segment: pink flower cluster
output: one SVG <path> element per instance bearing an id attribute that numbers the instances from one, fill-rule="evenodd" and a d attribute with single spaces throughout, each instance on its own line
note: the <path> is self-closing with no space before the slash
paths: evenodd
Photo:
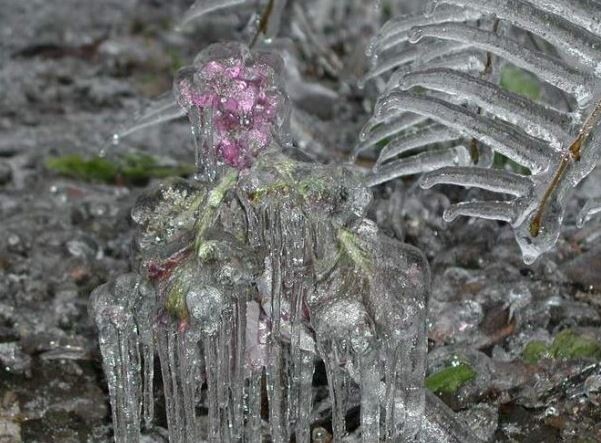
<path id="1" fill-rule="evenodd" d="M 278 112 L 283 105 L 283 95 L 275 84 L 275 71 L 269 64 L 258 61 L 251 63 L 243 58 L 232 57 L 224 59 L 209 61 L 194 70 L 192 75 L 181 79 L 178 85 L 179 102 L 187 109 L 194 107 L 201 109 L 212 109 L 213 147 L 217 158 L 224 163 L 240 170 L 249 167 L 255 157 L 271 143 L 272 131 L 277 123 Z"/>

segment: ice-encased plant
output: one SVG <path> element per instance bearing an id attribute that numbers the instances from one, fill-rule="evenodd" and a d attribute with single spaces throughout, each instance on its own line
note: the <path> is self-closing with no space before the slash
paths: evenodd
<path id="1" fill-rule="evenodd" d="M 131 212 L 136 226 L 131 273 L 119 276 L 93 291 L 90 314 L 96 322 L 112 408 L 116 442 L 139 442 L 141 421 L 151 427 L 153 418 L 153 371 L 155 350 L 160 360 L 170 442 L 259 441 L 268 435 L 275 442 L 308 442 L 315 417 L 312 381 L 316 360 L 324 361 L 328 379 L 334 440 L 342 442 L 346 434 L 345 417 L 353 402 L 352 392 L 359 388 L 362 441 L 371 443 L 383 439 L 410 441 L 461 435 L 462 429 L 435 400 L 425 413 L 426 394 L 423 388 L 426 350 L 425 319 L 429 282 L 428 265 L 420 251 L 383 235 L 365 215 L 371 197 L 360 176 L 349 167 L 320 165 L 296 160 L 283 153 L 288 106 L 280 81 L 281 62 L 272 53 L 250 50 L 242 44 L 218 44 L 205 49 L 191 67 L 183 69 L 174 81 L 177 100 L 191 120 L 197 144 L 200 173 L 195 179 L 166 181 L 142 195 Z M 201 420 L 201 407 L 208 409 L 208 420 Z M 261 412 L 266 397 L 269 413 Z"/>
<path id="2" fill-rule="evenodd" d="M 442 0 L 432 2 L 427 11 L 418 14 L 393 18 L 383 26 L 373 43 L 374 66 L 368 77 L 388 76 L 387 84 L 363 133 L 356 152 L 384 144 L 369 183 L 374 185 L 403 176 L 422 173 L 421 186 L 427 189 L 439 183 L 481 188 L 502 195 L 498 201 L 467 201 L 452 205 L 443 216 L 448 222 L 461 215 L 500 220 L 511 223 L 526 262 L 531 263 L 542 253 L 553 247 L 559 235 L 566 205 L 574 188 L 598 165 L 601 148 L 599 87 L 601 74 L 601 4 L 587 0 Z M 501 73 L 510 64 L 534 74 L 542 83 L 543 94 L 540 98 L 522 96 L 500 87 Z M 523 168 L 492 168 L 490 150 L 518 164 Z M 601 206 L 593 201 L 585 207 L 580 219 L 584 221 Z"/>

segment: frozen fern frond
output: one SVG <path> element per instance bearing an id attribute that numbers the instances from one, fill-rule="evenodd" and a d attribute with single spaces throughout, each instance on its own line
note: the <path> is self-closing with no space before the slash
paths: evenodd
<path id="1" fill-rule="evenodd" d="M 440 0 L 426 13 L 395 18 L 384 25 L 372 44 L 373 67 L 367 78 L 386 78 L 374 113 L 364 130 L 355 152 L 378 148 L 379 158 L 369 179 L 372 186 L 403 176 L 424 173 L 419 184 L 424 188 L 445 184 L 479 188 L 500 194 L 496 201 L 464 201 L 449 207 L 443 216 L 448 222 L 461 215 L 506 221 L 512 225 L 525 262 L 531 263 L 542 253 L 553 247 L 559 235 L 567 201 L 573 190 L 598 164 L 601 154 L 601 93 L 601 3 L 589 0 Z M 504 85 L 503 74 L 509 70 L 534 75 L 536 92 Z M 517 166 L 496 168 L 484 153 L 490 148 L 497 157 Z M 599 201 L 592 201 L 579 216 L 582 223 L 599 210 Z"/>

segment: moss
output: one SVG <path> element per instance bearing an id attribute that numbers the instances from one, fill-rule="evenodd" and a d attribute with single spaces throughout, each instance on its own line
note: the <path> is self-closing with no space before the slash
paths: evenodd
<path id="1" fill-rule="evenodd" d="M 541 87 L 539 81 L 530 73 L 521 69 L 511 65 L 506 65 L 501 72 L 501 85 L 504 89 L 534 100 L 539 100 L 541 93 Z"/>
<path id="2" fill-rule="evenodd" d="M 532 340 L 527 344 L 522 352 L 522 358 L 525 362 L 530 364 L 534 364 L 541 360 L 541 359 L 549 356 L 547 344 L 542 341 L 538 340 Z"/>
<path id="3" fill-rule="evenodd" d="M 526 362 L 532 364 L 538 363 L 542 358 L 548 358 L 564 360 L 577 359 L 601 359 L 601 344 L 597 341 L 589 337 L 577 335 L 572 330 L 568 329 L 557 334 L 552 344 L 548 345 L 541 341 L 533 340 L 526 345 L 522 353 L 522 359 Z"/>
<path id="4" fill-rule="evenodd" d="M 48 159 L 45 164 L 46 168 L 61 175 L 84 181 L 98 182 L 113 184 L 123 180 L 126 184 L 139 185 L 144 185 L 152 178 L 163 178 L 171 176 L 187 176 L 194 172 L 194 166 L 185 164 L 172 166 L 160 165 L 156 158 L 147 154 L 137 153 L 120 156 L 113 160 L 99 157 L 86 158 L 78 154 L 72 154 Z"/>
<path id="5" fill-rule="evenodd" d="M 477 373 L 469 364 L 462 362 L 442 369 L 428 376 L 425 381 L 426 388 L 435 393 L 442 393 L 451 394 L 457 391 L 459 388 L 475 378 Z"/>
<path id="6" fill-rule="evenodd" d="M 601 358 L 601 344 L 597 341 L 589 337 L 576 335 L 573 331 L 568 329 L 558 333 L 549 349 L 549 353 L 555 358 L 560 359 L 578 359 L 582 358 L 599 359 Z"/>

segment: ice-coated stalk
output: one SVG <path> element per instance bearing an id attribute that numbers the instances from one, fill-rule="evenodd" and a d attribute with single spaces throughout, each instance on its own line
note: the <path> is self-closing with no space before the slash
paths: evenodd
<path id="1" fill-rule="evenodd" d="M 140 130 L 153 126 L 180 118 L 185 116 L 186 112 L 179 105 L 170 92 L 166 96 L 155 99 L 133 122 L 114 134 L 111 140 L 113 144 L 117 143 L 123 138 Z"/>
<path id="2" fill-rule="evenodd" d="M 450 222 L 454 220 L 459 216 L 469 216 L 502 221 L 512 223 L 517 219 L 519 208 L 516 207 L 515 203 L 508 201 L 472 201 L 470 202 L 463 202 L 452 205 L 446 209 L 443 215 L 445 221 Z"/>
<path id="3" fill-rule="evenodd" d="M 360 137 L 361 140 L 355 148 L 353 152 L 355 156 L 384 140 L 393 136 L 409 128 L 425 121 L 427 118 L 423 116 L 412 113 L 401 111 L 400 116 L 396 115 L 391 115 L 391 122 L 386 122 L 382 121 L 378 123 L 372 118 L 366 125 Z"/>
<path id="4" fill-rule="evenodd" d="M 450 5 L 441 5 L 431 14 L 418 13 L 396 17 L 391 19 L 383 25 L 371 44 L 369 50 L 371 55 L 378 57 L 380 53 L 408 40 L 409 38 L 409 31 L 416 26 L 421 26 L 452 21 L 457 21 L 461 22 L 480 19 L 482 13 L 473 9 L 461 8 Z"/>
<path id="5" fill-rule="evenodd" d="M 594 0 L 529 0 L 529 3 L 543 10 L 567 19 L 573 23 L 582 27 L 598 36 L 601 36 L 601 4 Z"/>
<path id="6" fill-rule="evenodd" d="M 379 105 L 375 113 L 387 114 L 389 109 L 399 108 L 430 118 L 455 129 L 488 145 L 498 152 L 535 172 L 545 170 L 558 154 L 545 143 L 506 123 L 483 116 L 464 108 L 433 97 L 422 96 L 406 92 L 395 92 L 390 93 Z"/>
<path id="7" fill-rule="evenodd" d="M 248 0 L 196 0 L 189 9 L 185 12 L 181 21 L 178 27 L 183 27 L 192 21 L 200 18 L 207 14 L 220 9 L 228 8 L 245 3 Z"/>
<path id="8" fill-rule="evenodd" d="M 269 41 L 277 35 L 281 25 L 282 19 L 283 14 L 288 0 L 272 0 L 271 9 L 269 12 L 269 17 L 266 24 L 264 32 L 265 38 Z"/>
<path id="9" fill-rule="evenodd" d="M 494 14 L 499 18 L 507 21 L 521 28 L 545 39 L 592 68 L 597 75 L 601 75 L 601 68 L 599 54 L 599 49 L 601 45 L 601 37 L 588 32 L 584 32 L 576 25 L 569 20 L 572 14 L 571 9 L 568 14 L 561 16 L 549 13 L 536 7 L 529 2 L 518 0 L 480 0 L 476 2 L 469 0 L 444 0 L 445 3 L 474 8 L 483 12 Z"/>
<path id="10" fill-rule="evenodd" d="M 436 143 L 442 143 L 459 139 L 461 136 L 455 131 L 444 126 L 437 125 L 423 127 L 411 132 L 406 132 L 390 141 L 381 151 L 376 167 L 378 167 L 385 161 L 412 150 Z"/>
<path id="11" fill-rule="evenodd" d="M 501 57 L 519 67 L 536 74 L 539 78 L 560 89 L 575 96 L 579 103 L 584 104 L 590 100 L 593 94 L 591 87 L 590 75 L 583 73 L 557 58 L 546 55 L 542 52 L 529 49 L 519 43 L 491 32 L 461 23 L 447 23 L 443 25 L 432 25 L 414 28 L 412 37 L 412 41 L 417 42 L 420 38 L 429 37 L 459 41 L 487 51 Z"/>
<path id="12" fill-rule="evenodd" d="M 569 115 L 533 101 L 527 98 L 504 89 L 491 82 L 451 69 L 441 68 L 418 70 L 404 76 L 400 82 L 400 88 L 408 89 L 418 86 L 464 97 L 481 108 L 504 120 L 518 125 L 531 135 L 551 141 L 556 145 L 567 140 L 569 132 L 573 123 Z"/>
<path id="13" fill-rule="evenodd" d="M 486 56 L 480 51 L 471 49 L 445 55 L 432 60 L 419 66 L 420 70 L 444 68 L 473 73 L 480 73 L 485 69 L 486 63 Z M 412 72 L 416 67 L 412 65 L 399 68 L 390 76 L 386 86 L 387 91 L 391 90 L 398 86 L 406 75 Z"/>
<path id="14" fill-rule="evenodd" d="M 365 76 L 364 81 L 381 75 L 387 72 L 406 64 L 416 62 L 421 64 L 450 53 L 454 53 L 467 48 L 469 46 L 463 42 L 435 41 L 425 42 L 419 46 L 409 46 L 400 52 L 387 57 L 380 56 L 378 60 L 378 64 L 371 69 Z"/>
<path id="15" fill-rule="evenodd" d="M 475 167 L 444 167 L 424 174 L 420 180 L 420 186 L 425 189 L 428 189 L 435 185 L 442 184 L 450 184 L 468 187 L 476 187 L 498 193 L 506 193 L 519 197 L 524 196 L 531 192 L 533 187 L 533 182 L 529 177 L 516 174 L 512 172 L 499 169 L 495 169 Z"/>
<path id="16" fill-rule="evenodd" d="M 379 167 L 372 175 L 368 176 L 367 181 L 368 186 L 373 186 L 390 181 L 394 178 L 434 171 L 442 167 L 451 165 L 466 166 L 472 163 L 471 157 L 469 151 L 464 146 L 460 145 L 452 148 L 423 152 L 404 158 L 396 160 Z"/>

